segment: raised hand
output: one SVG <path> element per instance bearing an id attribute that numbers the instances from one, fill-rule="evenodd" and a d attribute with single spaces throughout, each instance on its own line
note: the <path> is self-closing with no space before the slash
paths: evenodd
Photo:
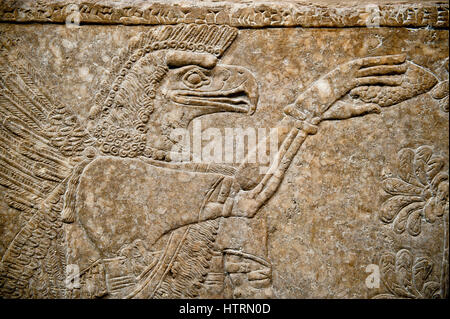
<path id="1" fill-rule="evenodd" d="M 273 196 L 293 158 L 308 135 L 315 134 L 319 123 L 324 120 L 339 119 L 345 119 L 370 113 L 379 113 L 382 107 L 393 105 L 428 91 L 437 83 L 437 79 L 428 71 L 406 60 L 404 55 L 393 55 L 389 56 L 373 57 L 354 60 L 339 66 L 314 83 L 291 104 L 283 110 L 288 115 L 281 122 L 280 127 L 291 127 L 280 135 L 283 142 L 277 155 L 277 159 L 267 174 L 257 176 L 258 164 L 243 163 L 236 172 L 236 178 L 241 190 L 234 199 L 234 205 L 229 211 L 230 216 L 238 216 L 253 217 L 262 205 Z"/>
<path id="2" fill-rule="evenodd" d="M 314 83 L 291 104 L 284 109 L 285 113 L 297 119 L 310 121 L 315 124 L 322 120 L 333 119 L 344 119 L 369 113 L 380 113 L 380 107 L 384 107 L 399 103 L 405 100 L 428 91 L 436 84 L 437 80 L 430 72 L 406 60 L 405 54 L 356 59 L 341 65 Z"/>

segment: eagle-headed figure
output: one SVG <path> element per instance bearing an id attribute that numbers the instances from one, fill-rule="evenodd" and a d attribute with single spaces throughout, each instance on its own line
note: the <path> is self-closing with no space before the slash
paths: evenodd
<path id="1" fill-rule="evenodd" d="M 220 222 L 217 218 L 224 216 L 225 208 L 208 215 L 202 212 L 209 201 L 207 193 L 222 190 L 224 200 L 229 194 L 235 169 L 229 166 L 177 161 L 173 150 L 179 141 L 174 131 L 187 128 L 194 118 L 218 112 L 235 112 L 251 114 L 255 111 L 258 98 L 258 88 L 255 77 L 246 68 L 223 64 L 218 60 L 236 37 L 237 29 L 226 26 L 183 25 L 165 26 L 140 35 L 130 47 L 105 86 L 107 90 L 100 93 L 90 114 L 90 130 L 97 143 L 98 156 L 85 169 L 77 183 L 77 199 L 73 201 L 73 207 L 63 211 L 63 220 L 75 223 L 67 227 L 81 228 L 97 251 L 108 278 L 109 294 L 115 297 L 191 297 L 198 294 L 198 288 L 211 271 L 211 256 L 223 253 L 212 248 Z M 158 286 L 168 278 L 167 271 L 175 272 L 175 264 L 181 269 L 164 290 Z M 140 262 L 124 253 L 134 249 L 141 257 Z M 82 256 L 86 254 L 77 247 L 74 256 Z M 185 256 L 180 255 L 178 249 L 186 249 Z M 203 230 L 210 236 L 201 238 Z M 96 185 L 93 193 L 90 185 Z M 167 265 L 168 259 L 175 260 Z"/>
<path id="2" fill-rule="evenodd" d="M 219 59 L 237 35 L 237 29 L 226 26 L 182 24 L 173 26 L 161 26 L 139 34 L 119 57 L 97 96 L 85 124 L 66 107 L 61 105 L 43 90 L 45 85 L 24 57 L 21 62 L 11 61 L 8 55 L 9 43 L 2 47 L 1 136 L 2 148 L 0 184 L 7 188 L 6 199 L 10 206 L 20 211 L 24 217 L 23 225 L 3 256 L 0 271 L 0 294 L 5 297 L 41 298 L 140 297 L 192 297 L 196 295 L 208 272 L 214 242 L 222 212 L 206 216 L 202 211 L 211 193 L 222 188 L 230 190 L 233 168 L 189 163 L 174 163 L 170 152 L 178 141 L 171 133 L 176 129 L 187 128 L 193 119 L 203 115 L 219 112 L 253 113 L 258 99 L 258 87 L 252 74 L 243 67 L 220 64 Z M 168 270 L 175 273 L 175 264 L 181 269 L 171 284 L 165 284 Z M 77 285 L 71 284 L 70 272 L 76 266 Z M 95 184 L 96 191 L 89 190 Z"/>
<path id="3" fill-rule="evenodd" d="M 187 128 L 194 118 L 218 112 L 254 113 L 258 99 L 258 85 L 252 73 L 246 68 L 221 64 L 219 59 L 237 36 L 237 29 L 228 26 L 181 24 L 153 28 L 133 39 L 128 48 L 117 60 L 114 67 L 95 100 L 87 122 L 83 123 L 71 111 L 43 92 L 43 85 L 25 60 L 11 61 L 4 46 L 1 53 L 0 138 L 0 183 L 6 191 L 5 199 L 10 206 L 22 213 L 22 226 L 3 255 L 0 267 L 0 293 L 2 297 L 73 298 L 107 297 L 118 298 L 168 298 L 208 296 L 207 286 L 212 283 L 218 296 L 224 296 L 223 274 L 242 284 L 241 292 L 249 292 L 258 297 L 270 296 L 271 268 L 266 256 L 256 256 L 231 245 L 218 248 L 215 242 L 221 223 L 232 217 L 252 218 L 275 193 L 289 165 L 307 136 L 316 133 L 321 121 L 346 119 L 372 113 L 428 91 L 436 84 L 436 78 L 429 72 L 406 60 L 404 55 L 363 58 L 341 65 L 312 84 L 291 104 L 284 108 L 284 115 L 276 132 L 279 149 L 269 171 L 263 172 L 257 163 L 243 162 L 239 167 L 191 161 L 178 161 L 171 152 L 179 141 L 174 131 Z M 240 297 L 240 293 L 232 292 L 230 297 Z"/>

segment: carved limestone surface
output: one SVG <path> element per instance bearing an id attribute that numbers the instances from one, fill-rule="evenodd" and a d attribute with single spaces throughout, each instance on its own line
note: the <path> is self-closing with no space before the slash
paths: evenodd
<path id="1" fill-rule="evenodd" d="M 449 205 L 448 124 L 448 3 L 440 1 L 247 1 L 54 1 L 1 1 L 0 6 L 0 298 L 140 298 L 448 298 Z"/>

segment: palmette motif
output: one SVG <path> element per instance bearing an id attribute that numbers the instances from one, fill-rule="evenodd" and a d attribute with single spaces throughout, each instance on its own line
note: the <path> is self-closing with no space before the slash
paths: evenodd
<path id="1" fill-rule="evenodd" d="M 380 294 L 373 297 L 378 299 L 387 298 L 407 298 L 411 299 L 446 298 L 448 294 L 448 233 L 449 192 L 448 169 L 444 157 L 434 153 L 432 147 L 424 145 L 416 149 L 404 148 L 398 152 L 398 176 L 389 175 L 383 181 L 383 189 L 390 196 L 381 206 L 379 218 L 384 223 L 393 225 L 393 229 L 396 234 L 400 235 L 406 231 L 410 235 L 415 237 L 421 234 L 423 221 L 433 224 L 439 219 L 443 219 L 443 238 L 442 258 L 439 269 L 428 257 L 415 258 L 409 249 L 402 249 L 395 254 L 386 251 L 381 257 L 379 264 L 383 284 L 391 294 Z M 436 279 L 431 279 L 432 273 Z"/>
<path id="2" fill-rule="evenodd" d="M 398 233 L 403 233 L 406 229 L 410 235 L 415 236 L 420 235 L 422 219 L 430 223 L 434 223 L 437 218 L 442 217 L 444 213 L 448 211 L 449 200 L 448 199 L 448 174 L 445 168 L 445 159 L 441 156 L 434 154 L 432 148 L 428 146 L 422 146 L 414 150 L 407 148 L 400 151 L 398 155 L 399 159 L 399 176 L 388 177 L 383 182 L 383 189 L 392 196 L 387 200 L 383 204 L 380 211 L 380 219 L 386 223 L 393 223 L 394 230 Z"/>
<path id="3" fill-rule="evenodd" d="M 430 299 L 441 298 L 441 287 L 439 282 L 433 280 L 433 271 L 435 267 L 428 257 L 414 257 L 410 251 L 406 249 L 402 249 L 395 254 L 387 252 L 382 255 L 380 262 L 380 269 L 382 281 L 387 288 L 390 294 L 380 294 L 375 296 L 374 299 Z"/>

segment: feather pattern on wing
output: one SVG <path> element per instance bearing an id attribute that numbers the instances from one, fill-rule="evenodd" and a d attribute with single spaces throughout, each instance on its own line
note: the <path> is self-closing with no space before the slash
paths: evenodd
<path id="1" fill-rule="evenodd" d="M 84 150 L 94 143 L 76 116 L 65 107 L 52 101 L 49 95 L 42 91 L 43 84 L 32 67 L 20 53 L 13 62 L 8 59 L 7 46 L 3 43 L 0 49 L 0 185 L 5 188 L 5 201 L 10 207 L 19 211 L 24 224 L 9 245 L 2 258 L 0 265 L 0 296 L 4 298 L 65 298 L 65 248 L 61 214 L 65 206 L 64 196 L 68 196 L 66 191 L 68 181 L 74 179 L 73 175 L 85 161 Z"/>

